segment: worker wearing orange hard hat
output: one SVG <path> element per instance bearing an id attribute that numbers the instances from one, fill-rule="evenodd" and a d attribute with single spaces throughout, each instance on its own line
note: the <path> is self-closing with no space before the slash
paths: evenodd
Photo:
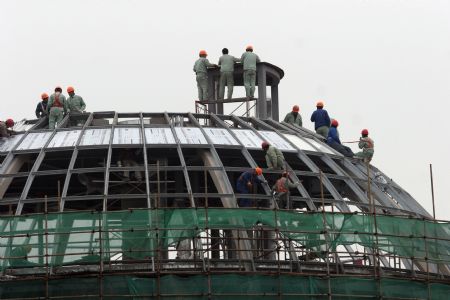
<path id="1" fill-rule="evenodd" d="M 207 68 L 217 66 L 215 65 L 210 63 L 206 57 L 207 57 L 207 52 L 204 50 L 200 50 L 199 53 L 199 58 L 195 63 L 193 69 L 196 75 L 196 78 L 198 90 L 198 99 L 199 101 L 203 101 L 208 99 L 208 81 Z"/>
<path id="2" fill-rule="evenodd" d="M 15 132 L 11 129 L 14 125 L 15 123 L 12 119 L 8 119 L 5 121 L 0 121 L 0 138 L 5 138 L 15 134 Z"/>
<path id="3" fill-rule="evenodd" d="M 256 71 L 257 69 L 256 64 L 260 62 L 260 58 L 253 52 L 253 46 L 249 45 L 246 48 L 246 52 L 243 53 L 241 57 L 241 61 L 243 65 L 243 78 L 246 94 L 247 99 L 254 98 L 256 79 Z"/>
<path id="4" fill-rule="evenodd" d="M 37 118 L 42 118 L 46 116 L 47 116 L 47 106 L 49 97 L 47 93 L 42 93 L 41 96 L 41 100 L 37 105 L 35 112 Z"/>
<path id="5" fill-rule="evenodd" d="M 374 141 L 369 137 L 369 133 L 367 129 L 363 129 L 361 132 L 361 136 L 359 141 L 358 146 L 362 151 L 356 153 L 355 156 L 363 159 L 367 162 L 369 162 L 372 160 L 374 153 Z"/>
<path id="6" fill-rule="evenodd" d="M 67 102 L 65 97 L 62 93 L 62 88 L 58 86 L 54 89 L 54 93 L 50 96 L 47 107 L 47 111 L 49 118 L 49 129 L 53 129 L 62 122 L 64 116 L 68 111 L 68 107 Z"/>
<path id="7" fill-rule="evenodd" d="M 317 134 L 321 135 L 325 138 L 329 137 L 328 136 L 328 133 L 331 121 L 330 119 L 327 111 L 323 109 L 324 105 L 323 101 L 319 101 L 316 105 L 316 109 L 311 116 L 311 122 L 315 122 L 315 130 Z"/>
<path id="8" fill-rule="evenodd" d="M 75 91 L 73 87 L 70 86 L 66 88 L 69 96 L 67 99 L 68 104 L 68 108 L 70 112 L 80 112 L 78 113 L 84 112 L 86 108 L 86 104 L 81 96 L 75 94 Z"/>
<path id="9" fill-rule="evenodd" d="M 238 193 L 243 194 L 250 194 L 253 192 L 253 188 L 258 184 L 267 183 L 266 181 L 259 178 L 263 173 L 261 168 L 257 167 L 253 169 L 242 173 L 239 177 L 236 184 L 236 189 Z M 239 207 L 248 207 L 252 206 L 252 199 L 245 199 L 239 198 L 238 201 Z"/>
<path id="10" fill-rule="evenodd" d="M 298 125 L 296 126 L 302 127 L 302 118 L 300 114 L 299 115 L 299 110 L 300 110 L 298 105 L 294 105 L 291 112 L 290 112 L 285 116 L 284 121 L 285 122 L 289 124 Z"/>

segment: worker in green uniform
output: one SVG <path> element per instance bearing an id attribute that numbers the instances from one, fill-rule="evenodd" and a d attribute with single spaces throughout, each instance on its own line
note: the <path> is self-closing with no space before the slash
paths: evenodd
<path id="1" fill-rule="evenodd" d="M 302 127 L 302 118 L 299 113 L 299 107 L 298 105 L 294 105 L 291 112 L 286 115 L 284 119 L 284 122 Z"/>
<path id="2" fill-rule="evenodd" d="M 234 83 L 234 79 L 233 75 L 234 71 L 234 64 L 240 61 L 239 58 L 236 58 L 228 54 L 229 50 L 226 48 L 222 48 L 222 55 L 219 59 L 218 65 L 220 66 L 219 94 L 219 99 L 224 99 L 225 89 L 225 84 L 227 87 L 227 100 L 232 98 Z"/>
<path id="3" fill-rule="evenodd" d="M 67 102 L 65 97 L 62 93 L 62 88 L 58 86 L 58 87 L 55 88 L 55 92 L 50 96 L 47 107 L 47 112 L 49 116 L 49 129 L 55 129 L 55 126 L 60 124 L 64 116 L 68 111 Z"/>
<path id="4" fill-rule="evenodd" d="M 196 78 L 198 90 L 198 100 L 201 101 L 207 100 L 208 96 L 208 85 L 207 68 L 217 66 L 215 65 L 210 63 L 206 57 L 207 57 L 207 52 L 204 50 L 200 50 L 199 54 L 199 58 L 195 63 L 193 69 L 193 70 L 196 74 Z"/>
<path id="5" fill-rule="evenodd" d="M 358 145 L 361 150 L 362 148 L 362 151 L 356 153 L 355 156 L 364 159 L 365 162 L 370 162 L 372 159 L 374 152 L 374 141 L 369 137 L 368 136 L 369 133 L 367 129 L 363 129 L 361 133 L 361 136 Z"/>
<path id="6" fill-rule="evenodd" d="M 67 105 L 70 112 L 80 112 L 80 113 L 84 111 L 86 107 L 86 105 L 82 97 L 78 95 L 75 95 L 74 88 L 70 86 L 67 89 L 69 96 L 67 100 Z"/>
<path id="7" fill-rule="evenodd" d="M 260 58 L 253 52 L 253 47 L 250 45 L 246 47 L 246 52 L 242 54 L 241 59 L 242 64 L 243 62 L 243 78 L 246 94 L 247 99 L 254 98 L 255 87 L 256 81 L 256 64 L 260 62 Z"/>
<path id="8" fill-rule="evenodd" d="M 264 141 L 262 144 L 262 148 L 265 152 L 265 157 L 268 169 L 282 170 L 285 169 L 285 161 L 284 156 L 281 151 L 277 148 L 269 144 L 268 142 Z"/>

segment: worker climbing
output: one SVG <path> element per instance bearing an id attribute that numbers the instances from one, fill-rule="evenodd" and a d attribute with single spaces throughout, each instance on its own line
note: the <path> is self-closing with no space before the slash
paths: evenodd
<path id="1" fill-rule="evenodd" d="M 69 111 L 72 112 L 78 112 L 80 113 L 85 111 L 86 107 L 86 105 L 82 97 L 78 95 L 76 95 L 73 87 L 69 86 L 67 89 L 67 92 L 69 96 L 67 99 L 67 106 Z"/>
<path id="2" fill-rule="evenodd" d="M 283 153 L 280 150 L 274 146 L 270 145 L 268 142 L 264 141 L 261 146 L 262 148 L 265 152 L 265 157 L 268 169 L 280 170 L 284 170 L 285 168 L 285 161 Z"/>
<path id="3" fill-rule="evenodd" d="M 284 121 L 285 122 L 289 124 L 298 125 L 296 126 L 302 127 L 302 118 L 300 114 L 299 113 L 299 107 L 298 105 L 294 105 L 291 112 L 290 112 L 285 116 Z"/>
<path id="4" fill-rule="evenodd" d="M 323 101 L 319 101 L 316 105 L 316 109 L 311 116 L 311 122 L 315 122 L 315 130 L 317 134 L 321 135 L 325 138 L 327 138 L 330 125 L 330 119 L 327 111 L 323 109 L 324 105 Z"/>
<path id="5" fill-rule="evenodd" d="M 292 209 L 292 204 L 290 201 L 290 189 L 294 189 L 300 185 L 300 182 L 294 183 L 290 181 L 288 174 L 288 172 L 283 172 L 281 176 L 276 182 L 272 188 L 272 191 L 276 193 L 275 195 L 276 195 L 279 201 L 278 206 L 283 209 Z"/>
<path id="6" fill-rule="evenodd" d="M 369 162 L 371 161 L 374 154 L 374 141 L 369 137 L 369 133 L 367 129 L 363 129 L 361 132 L 361 136 L 358 145 L 361 150 L 362 148 L 362 151 L 356 153 L 355 156 L 364 159 L 365 162 Z"/>
<path id="7" fill-rule="evenodd" d="M 194 73 L 195 71 L 198 90 L 198 99 L 199 101 L 203 101 L 208 99 L 208 81 L 207 68 L 217 66 L 215 65 L 210 63 L 206 57 L 207 57 L 207 52 L 204 50 L 200 50 L 199 53 L 199 59 L 197 59 L 194 65 L 193 69 Z"/>
<path id="8" fill-rule="evenodd" d="M 339 125 L 338 121 L 334 118 L 331 122 L 331 126 L 328 132 L 327 143 L 328 145 L 340 153 L 347 157 L 348 157 L 352 158 L 354 155 L 353 151 L 348 147 L 343 145 L 342 144 L 340 140 L 339 133 L 337 129 Z"/>
<path id="9" fill-rule="evenodd" d="M 244 172 L 240 175 L 237 181 L 236 185 L 236 189 L 238 193 L 243 194 L 251 194 L 256 184 L 262 184 L 267 182 L 259 178 L 263 173 L 261 168 L 257 167 L 252 170 Z M 239 207 L 249 207 L 254 206 L 252 199 L 244 198 L 240 198 L 238 201 Z"/>
<path id="10" fill-rule="evenodd" d="M 260 58 L 253 52 L 253 46 L 250 45 L 246 47 L 246 52 L 243 53 L 241 57 L 241 61 L 243 65 L 243 78 L 246 94 L 246 99 L 250 99 L 254 98 L 255 87 L 256 83 L 256 64 L 260 62 Z"/>
<path id="11" fill-rule="evenodd" d="M 55 129 L 55 126 L 59 126 L 62 120 L 64 115 L 68 112 L 66 97 L 62 93 L 62 88 L 58 86 L 55 88 L 54 92 L 50 97 L 47 107 L 47 112 L 49 115 L 49 129 Z"/>
<path id="12" fill-rule="evenodd" d="M 5 121 L 0 121 L 0 138 L 6 138 L 11 136 L 15 134 L 15 130 L 14 132 L 11 128 L 13 128 L 15 123 L 12 119 L 8 119 Z"/>
<path id="13" fill-rule="evenodd" d="M 47 93 L 42 93 L 41 96 L 41 100 L 37 105 L 35 112 L 36 117 L 38 118 L 42 118 L 47 116 L 47 106 L 49 97 Z"/>
<path id="14" fill-rule="evenodd" d="M 239 58 L 235 58 L 234 56 L 228 55 L 229 51 L 226 47 L 222 49 L 222 55 L 219 59 L 218 64 L 220 67 L 219 93 L 219 99 L 224 99 L 225 90 L 225 86 L 227 86 L 227 99 L 231 99 L 232 97 L 234 85 L 234 67 L 235 63 L 240 61 Z"/>

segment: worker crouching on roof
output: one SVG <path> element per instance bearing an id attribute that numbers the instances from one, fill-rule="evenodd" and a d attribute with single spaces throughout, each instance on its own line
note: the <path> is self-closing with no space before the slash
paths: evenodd
<path id="1" fill-rule="evenodd" d="M 276 192 L 276 194 L 279 200 L 279 208 L 286 209 L 292 209 L 292 205 L 290 201 L 290 189 L 293 189 L 300 185 L 300 183 L 294 183 L 290 182 L 287 172 L 283 172 L 281 176 L 276 182 L 274 186 L 272 187 L 272 191 Z"/>
<path id="2" fill-rule="evenodd" d="M 47 107 L 47 112 L 49 116 L 49 129 L 55 129 L 56 124 L 57 125 L 59 126 L 64 116 L 68 111 L 67 102 L 65 97 L 62 93 L 62 88 L 60 87 L 56 87 L 54 92 L 50 97 Z"/>
<path id="3" fill-rule="evenodd" d="M 352 158 L 354 155 L 353 151 L 348 147 L 341 144 L 340 138 L 339 137 L 339 133 L 337 129 L 337 128 L 339 124 L 337 120 L 333 119 L 331 122 L 331 126 L 329 130 L 327 140 L 327 144 L 334 149 L 345 156 L 348 157 Z"/>
<path id="4" fill-rule="evenodd" d="M 262 175 L 262 168 L 257 167 L 250 171 L 245 172 L 240 175 L 237 181 L 236 188 L 237 192 L 241 194 L 250 194 L 252 191 L 255 184 L 261 184 L 267 182 L 258 178 Z M 252 207 L 252 199 L 242 199 L 242 198 L 238 200 L 239 207 Z"/>
<path id="5" fill-rule="evenodd" d="M 291 112 L 286 115 L 284 119 L 284 122 L 302 127 L 302 118 L 300 114 L 299 113 L 299 107 L 298 105 L 294 105 Z"/>
<path id="6" fill-rule="evenodd" d="M 361 133 L 361 136 L 358 145 L 361 150 L 362 148 L 362 151 L 356 153 L 355 156 L 364 159 L 364 161 L 369 162 L 371 161 L 374 153 L 374 141 L 369 137 L 369 133 L 367 129 L 363 129 Z"/>
<path id="7" fill-rule="evenodd" d="M 75 94 L 74 89 L 73 87 L 69 86 L 67 89 L 69 96 L 67 100 L 67 105 L 70 112 L 78 112 L 80 113 L 86 110 L 86 105 L 82 97 L 78 95 Z"/>
<path id="8" fill-rule="evenodd" d="M 41 100 L 37 105 L 35 112 L 37 118 L 42 118 L 47 116 L 47 106 L 49 97 L 47 93 L 42 93 L 41 96 Z"/>
<path id="9" fill-rule="evenodd" d="M 222 49 L 222 55 L 219 59 L 218 64 L 220 67 L 219 93 L 219 99 L 224 99 L 225 90 L 225 86 L 227 86 L 227 99 L 231 99 L 232 97 L 234 85 L 234 64 L 240 61 L 239 58 L 236 58 L 228 54 L 229 52 L 227 48 Z"/>
<path id="10" fill-rule="evenodd" d="M 246 94 L 247 99 L 254 98 L 256 79 L 256 71 L 257 69 L 256 64 L 260 62 L 259 56 L 252 52 L 254 47 L 250 45 L 246 47 L 246 52 L 243 53 L 241 57 L 241 61 L 243 65 L 243 78 Z"/>
<path id="11" fill-rule="evenodd" d="M 267 142 L 263 142 L 261 146 L 262 148 L 265 152 L 265 157 L 268 169 L 282 170 L 285 169 L 285 161 L 283 153 L 277 148 L 271 145 Z"/>
<path id="12" fill-rule="evenodd" d="M 196 78 L 198 90 L 198 100 L 203 101 L 208 99 L 208 83 L 207 68 L 210 67 L 214 67 L 215 65 L 210 63 L 206 57 L 207 57 L 207 52 L 204 50 L 200 50 L 199 54 L 199 58 L 195 63 L 193 69 L 193 70 L 196 74 Z"/>
<path id="13" fill-rule="evenodd" d="M 12 119 L 7 119 L 5 122 L 1 121 L 0 122 L 0 138 L 6 138 L 11 136 L 12 135 L 16 134 L 11 128 L 13 127 L 15 123 L 14 122 Z"/>
<path id="14" fill-rule="evenodd" d="M 311 122 L 315 122 L 315 129 L 317 134 L 321 135 L 325 138 L 329 137 L 328 136 L 328 132 L 330 125 L 330 119 L 328 114 L 326 110 L 323 109 L 324 105 L 323 101 L 319 101 L 316 105 L 316 109 L 311 116 Z"/>

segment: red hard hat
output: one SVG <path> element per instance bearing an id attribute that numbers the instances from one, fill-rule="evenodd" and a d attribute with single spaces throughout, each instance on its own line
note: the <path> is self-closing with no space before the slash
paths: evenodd
<path id="1" fill-rule="evenodd" d="M 7 119 L 5 122 L 6 126 L 9 127 L 13 127 L 15 123 L 14 122 L 12 119 Z"/>
<path id="2" fill-rule="evenodd" d="M 266 149 L 271 145 L 267 142 L 266 141 L 262 142 L 261 147 L 263 148 L 261 149 Z"/>
<path id="3" fill-rule="evenodd" d="M 246 50 L 253 50 L 253 46 L 252 45 L 248 45 L 246 48 Z"/>
<path id="4" fill-rule="evenodd" d="M 67 92 L 69 93 L 74 92 L 74 88 L 72 86 L 68 86 L 70 87 L 67 87 Z"/>
<path id="5" fill-rule="evenodd" d="M 48 94 L 46 93 L 42 93 L 41 96 L 42 101 L 43 100 L 49 98 Z"/>
<path id="6" fill-rule="evenodd" d="M 200 50 L 199 53 L 199 55 L 207 55 L 207 54 L 206 50 Z"/>
<path id="7" fill-rule="evenodd" d="M 324 107 L 324 103 L 322 101 L 318 101 L 316 105 L 316 107 Z"/>
<path id="8" fill-rule="evenodd" d="M 299 106 L 298 105 L 294 105 L 292 109 L 293 112 L 299 112 Z"/>
<path id="9" fill-rule="evenodd" d="M 256 167 L 254 170 L 255 172 L 258 176 L 262 175 L 263 172 L 261 168 L 260 167 Z"/>
<path id="10" fill-rule="evenodd" d="M 367 129 L 363 129 L 361 132 L 362 135 L 368 135 L 369 133 Z"/>
<path id="11" fill-rule="evenodd" d="M 331 125 L 335 127 L 338 127 L 339 124 L 337 120 L 333 119 L 331 122 Z"/>

